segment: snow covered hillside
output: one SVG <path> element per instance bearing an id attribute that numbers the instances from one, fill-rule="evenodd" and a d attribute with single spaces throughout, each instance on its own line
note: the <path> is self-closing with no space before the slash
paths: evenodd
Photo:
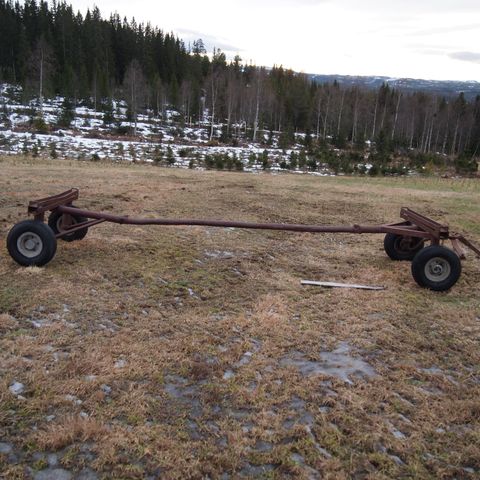
<path id="1" fill-rule="evenodd" d="M 185 124 L 180 114 L 173 110 L 167 110 L 157 117 L 151 110 L 137 116 L 137 122 L 127 121 L 127 105 L 123 102 L 112 102 L 110 116 L 83 103 L 72 106 L 68 127 L 60 127 L 62 117 L 65 113 L 64 98 L 44 99 L 41 105 L 38 98 L 27 103 L 21 102 L 22 94 L 20 87 L 4 84 L 0 84 L 0 154 L 12 155 L 19 154 L 57 158 L 72 158 L 82 160 L 99 160 L 152 162 L 161 165 L 201 169 L 209 168 L 250 171 L 269 170 L 273 171 L 288 170 L 299 173 L 308 171 L 318 175 L 329 175 L 331 171 L 326 164 L 307 165 L 308 158 L 298 164 L 295 158 L 302 155 L 304 134 L 299 134 L 295 137 L 299 143 L 285 151 L 278 147 L 278 132 L 260 132 L 256 143 L 245 139 L 245 125 L 232 126 L 237 138 L 222 142 L 222 135 L 226 127 L 220 124 L 214 125 L 211 138 L 211 125 L 206 111 L 205 121 L 194 124 Z"/>

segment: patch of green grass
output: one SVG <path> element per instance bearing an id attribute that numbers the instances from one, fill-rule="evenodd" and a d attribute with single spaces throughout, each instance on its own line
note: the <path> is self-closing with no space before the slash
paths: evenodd
<path id="1" fill-rule="evenodd" d="M 13 313 L 19 305 L 20 306 L 24 302 L 25 298 L 22 294 L 22 291 L 12 285 L 10 286 L 3 286 L 0 290 L 0 312 L 7 313 Z"/>

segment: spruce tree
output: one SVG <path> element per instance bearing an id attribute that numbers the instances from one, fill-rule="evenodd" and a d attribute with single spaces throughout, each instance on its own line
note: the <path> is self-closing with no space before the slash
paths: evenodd
<path id="1" fill-rule="evenodd" d="M 58 119 L 57 123 L 59 127 L 69 128 L 71 124 L 75 117 L 75 112 L 72 101 L 67 97 L 65 97 L 62 106 Z"/>

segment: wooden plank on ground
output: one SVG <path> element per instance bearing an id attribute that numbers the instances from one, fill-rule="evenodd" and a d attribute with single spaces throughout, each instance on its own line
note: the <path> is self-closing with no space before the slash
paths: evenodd
<path id="1" fill-rule="evenodd" d="M 303 285 L 318 286 L 330 288 L 350 288 L 354 289 L 375 290 L 383 290 L 386 288 L 382 286 L 373 286 L 354 284 L 339 283 L 335 282 L 314 281 L 306 280 L 302 280 L 301 283 Z"/>

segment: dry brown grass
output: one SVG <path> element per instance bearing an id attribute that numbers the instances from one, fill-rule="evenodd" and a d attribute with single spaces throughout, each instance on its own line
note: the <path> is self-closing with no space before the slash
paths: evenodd
<path id="1" fill-rule="evenodd" d="M 40 432 L 35 435 L 35 441 L 37 446 L 43 450 L 58 450 L 66 446 L 79 442 L 100 441 L 107 431 L 104 426 L 96 420 L 92 418 L 83 418 L 71 415 L 52 425 L 47 426 L 45 430 Z"/>
<path id="2" fill-rule="evenodd" d="M 57 451 L 64 467 L 76 472 L 88 464 L 107 478 L 221 478 L 225 472 L 232 478 L 262 476 L 271 478 L 473 478 L 480 473 L 480 353 L 479 262 L 469 255 L 460 282 L 448 293 L 437 294 L 418 288 L 411 277 L 408 264 L 390 262 L 384 254 L 380 235 L 316 235 L 206 228 L 132 227 L 104 224 L 92 229 L 83 242 L 59 243 L 56 258 L 45 268 L 22 269 L 12 262 L 3 246 L 0 251 L 0 441 L 12 443 L 19 455 L 16 467 L 7 456 L 0 457 L 0 470 L 6 478 L 22 478 L 25 466 L 36 468 L 33 453 Z M 397 220 L 400 206 L 410 206 L 468 233 L 473 240 L 480 241 L 480 186 L 476 180 L 323 178 L 291 175 L 252 175 L 235 173 L 195 172 L 138 165 L 119 165 L 24 159 L 2 159 L 0 182 L 0 240 L 3 245 L 10 226 L 24 218 L 27 201 L 77 186 L 81 191 L 80 206 L 132 215 L 338 224 L 375 223 Z M 378 374 L 370 379 L 352 378 L 352 385 L 327 375 L 303 376 L 297 368 L 281 363 L 296 351 L 313 363 L 343 342 L 347 342 L 354 357 L 363 358 Z M 328 290 L 299 286 L 302 278 L 386 285 L 386 291 Z M 11 394 L 8 388 L 14 380 L 26 385 L 21 399 Z"/>

